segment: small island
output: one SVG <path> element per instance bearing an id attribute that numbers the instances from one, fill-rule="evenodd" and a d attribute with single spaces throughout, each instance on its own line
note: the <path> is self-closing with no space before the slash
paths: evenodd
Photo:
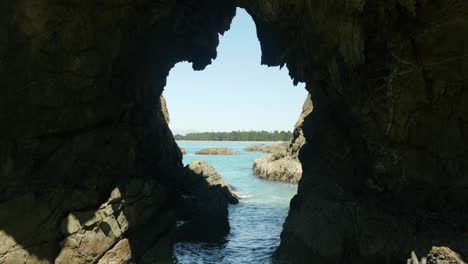
<path id="1" fill-rule="evenodd" d="M 195 154 L 200 155 L 234 155 L 238 153 L 234 150 L 229 148 L 221 147 L 214 147 L 212 148 L 206 148 L 196 152 Z"/>
<path id="2" fill-rule="evenodd" d="M 293 137 L 293 133 L 290 131 L 275 131 L 271 132 L 267 131 L 233 131 L 229 132 L 210 132 L 190 133 L 183 135 L 177 134 L 174 136 L 176 140 L 182 140 L 205 141 L 289 141 Z"/>

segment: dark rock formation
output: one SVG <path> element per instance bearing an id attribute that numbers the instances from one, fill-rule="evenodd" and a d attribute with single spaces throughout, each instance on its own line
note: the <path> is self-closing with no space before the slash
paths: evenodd
<path id="1" fill-rule="evenodd" d="M 302 176 L 302 167 L 298 157 L 300 149 L 305 143 L 305 139 L 302 128 L 304 119 L 313 111 L 313 105 L 309 94 L 304 104 L 302 112 L 295 126 L 294 131 L 293 138 L 289 144 L 285 145 L 276 145 L 264 147 L 263 152 L 271 153 L 254 161 L 253 168 L 254 175 L 264 179 L 278 181 L 298 183 Z"/>
<path id="2" fill-rule="evenodd" d="M 159 263 L 172 256 L 172 245 L 175 238 L 175 176 L 182 171 L 181 155 L 165 120 L 160 99 L 169 70 L 179 61 L 192 61 L 194 69 L 201 70 L 215 58 L 219 35 L 228 29 L 231 20 L 235 13 L 235 4 L 230 1 L 152 1 L 146 0 L 100 1 L 6 0 L 0 2 L 0 171 L 0 263 L 94 263 L 108 259 L 114 248 L 121 247 L 125 240 L 130 244 L 132 261 L 136 263 Z M 117 190 L 121 196 L 113 197 Z"/>
<path id="3" fill-rule="evenodd" d="M 406 259 L 401 252 L 428 252 L 432 245 L 444 245 L 466 255 L 468 240 L 466 236 L 468 189 L 468 97 L 467 84 L 468 2 L 463 0 L 403 1 L 331 1 L 327 0 L 299 1 L 272 0 L 258 1 L 241 0 L 241 5 L 245 7 L 255 20 L 262 49 L 262 64 L 287 66 L 295 82 L 304 81 L 314 103 L 314 110 L 304 121 L 303 130 L 307 143 L 302 147 L 300 155 L 303 171 L 297 194 L 291 202 L 290 211 L 281 236 L 281 244 L 275 255 L 276 260 L 295 263 L 403 263 Z"/>
<path id="4" fill-rule="evenodd" d="M 239 202 L 236 195 L 233 193 L 233 189 L 212 166 L 208 163 L 204 161 L 194 161 L 185 167 L 185 171 L 184 178 L 181 182 L 184 186 L 188 186 L 188 193 L 201 193 L 211 191 L 221 192 L 223 195 L 225 201 L 231 204 L 236 204 Z"/>
<path id="5" fill-rule="evenodd" d="M 206 148 L 196 152 L 195 154 L 200 155 L 234 155 L 238 153 L 234 150 L 229 148 L 221 147 L 217 147 L 215 148 Z"/>
<path id="6" fill-rule="evenodd" d="M 185 173 L 180 180 L 179 186 L 183 195 L 179 203 L 179 211 L 180 219 L 185 222 L 178 227 L 177 240 L 189 240 L 210 242 L 222 240 L 229 232 L 230 228 L 228 217 L 228 204 L 236 204 L 240 201 L 232 191 L 231 187 L 211 165 L 203 161 L 194 161 L 185 167 Z"/>

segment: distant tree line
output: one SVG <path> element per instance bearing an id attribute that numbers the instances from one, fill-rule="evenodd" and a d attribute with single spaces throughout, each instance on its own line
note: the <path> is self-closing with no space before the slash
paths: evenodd
<path id="1" fill-rule="evenodd" d="M 292 132 L 288 131 L 275 131 L 271 132 L 265 131 L 233 131 L 231 132 L 209 132 L 193 133 L 189 133 L 186 135 L 175 135 L 175 140 L 196 140 L 219 141 L 287 141 L 291 140 L 293 136 Z"/>

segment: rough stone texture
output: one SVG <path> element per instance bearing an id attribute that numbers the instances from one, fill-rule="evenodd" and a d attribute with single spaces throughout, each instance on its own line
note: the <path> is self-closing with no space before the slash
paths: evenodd
<path id="1" fill-rule="evenodd" d="M 276 260 L 295 263 L 403 263 L 407 259 L 401 252 L 428 252 L 432 245 L 445 245 L 462 254 L 467 255 L 468 191 L 468 118 L 468 58 L 467 54 L 468 32 L 468 2 L 463 0 L 402 1 L 328 0 L 299 1 L 273 0 L 251 1 L 241 0 L 242 4 L 254 18 L 262 49 L 262 63 L 270 65 L 286 65 L 295 81 L 304 81 L 314 103 L 314 111 L 305 119 L 303 129 L 307 142 L 301 149 L 300 158 L 304 172 L 296 195 L 291 202 L 290 211 L 281 236 L 281 244 L 275 255 Z"/>
<path id="2" fill-rule="evenodd" d="M 465 264 L 465 263 L 462 259 L 459 254 L 446 247 L 433 247 L 427 257 L 427 264 Z"/>
<path id="3" fill-rule="evenodd" d="M 160 96 L 160 100 L 161 108 L 164 118 L 167 124 L 171 123 L 170 122 L 170 117 L 167 105 L 167 102 L 164 96 Z"/>
<path id="4" fill-rule="evenodd" d="M 217 147 L 219 148 L 206 148 L 196 152 L 197 155 L 234 155 L 238 153 L 235 150 L 227 148 L 221 147 Z"/>
<path id="5" fill-rule="evenodd" d="M 118 242 L 111 250 L 107 251 L 105 255 L 99 260 L 98 264 L 130 264 L 131 262 L 132 253 L 128 239 L 123 239 Z"/>
<path id="6" fill-rule="evenodd" d="M 185 167 L 185 171 L 180 180 L 178 186 L 185 195 L 181 197 L 179 204 L 179 219 L 185 221 L 178 227 L 177 240 L 206 241 L 204 242 L 220 241 L 229 233 L 230 227 L 228 217 L 228 204 L 237 204 L 239 201 L 237 197 L 233 192 L 232 188 L 211 165 L 203 161 L 194 161 Z"/>
<path id="7" fill-rule="evenodd" d="M 260 178 L 268 180 L 290 182 L 297 183 L 300 179 L 302 175 L 302 169 L 300 161 L 289 156 L 285 148 L 272 154 L 267 155 L 260 158 L 254 161 L 253 168 L 253 173 Z"/>
<path id="8" fill-rule="evenodd" d="M 113 0 L 99 1 L 5 0 L 0 2 L 0 163 L 0 263 L 96 263 L 124 239 L 128 239 L 133 260 L 137 263 L 162 263 L 165 258 L 170 257 L 175 234 L 175 176 L 182 170 L 181 155 L 168 128 L 160 99 L 167 75 L 175 63 L 186 60 L 193 63 L 194 69 L 201 70 L 215 58 L 219 34 L 227 30 L 236 10 L 232 1 Z M 120 197 L 110 204 L 106 202 L 115 190 L 120 190 Z"/>
<path id="9" fill-rule="evenodd" d="M 288 155 L 294 159 L 298 159 L 300 151 L 302 147 L 306 142 L 306 137 L 305 139 L 303 127 L 304 125 L 304 121 L 308 115 L 312 113 L 313 109 L 313 102 L 312 102 L 310 94 L 309 94 L 304 102 L 301 114 L 295 125 L 294 129 L 293 138 L 287 148 Z"/>
<path id="10" fill-rule="evenodd" d="M 433 247 L 427 256 L 428 257 L 423 257 L 419 260 L 415 252 L 411 252 L 411 257 L 407 260 L 407 264 L 465 264 L 460 255 L 457 253 L 446 247 Z"/>
<path id="11" fill-rule="evenodd" d="M 202 193 L 211 190 L 211 189 L 222 192 L 224 197 L 224 200 L 231 204 L 237 204 L 238 202 L 237 196 L 233 193 L 233 189 L 212 166 L 208 163 L 204 161 L 193 161 L 185 167 L 185 171 L 184 178 L 181 182 L 181 184 L 189 186 L 190 192 Z"/>
<path id="12" fill-rule="evenodd" d="M 290 143 L 275 143 L 273 144 L 254 144 L 256 145 L 249 146 L 244 149 L 245 151 L 256 152 L 272 153 L 277 152 L 281 150 L 286 148 L 289 144 Z"/>
<path id="13" fill-rule="evenodd" d="M 264 147 L 262 150 L 270 154 L 260 158 L 254 161 L 253 168 L 254 175 L 264 179 L 278 181 L 298 183 L 302 176 L 302 167 L 299 158 L 299 153 L 301 148 L 306 142 L 303 132 L 303 125 L 304 119 L 313 111 L 313 105 L 309 94 L 305 101 L 301 115 L 295 125 L 293 137 L 288 145 L 276 145 Z"/>

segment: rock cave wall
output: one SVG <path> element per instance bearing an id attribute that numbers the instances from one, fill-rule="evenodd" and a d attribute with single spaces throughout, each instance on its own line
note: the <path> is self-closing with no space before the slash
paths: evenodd
<path id="1" fill-rule="evenodd" d="M 186 60 L 193 63 L 194 69 L 201 70 L 215 58 L 219 35 L 229 28 L 230 22 L 235 13 L 235 4 L 229 1 L 160 1 L 132 0 L 106 1 L 9 0 L 0 2 L 0 117 L 2 124 L 0 131 L 0 263 L 108 263 L 112 259 L 117 262 L 131 258 L 138 263 L 164 263 L 170 261 L 175 233 L 174 199 L 175 193 L 175 176 L 182 170 L 181 154 L 165 121 L 160 99 L 168 73 L 175 63 Z"/>
<path id="2" fill-rule="evenodd" d="M 256 22 L 263 55 L 262 63 L 272 66 L 288 66 L 292 79 L 305 82 L 314 103 L 314 111 L 306 118 L 303 128 L 307 143 L 301 150 L 300 157 L 304 171 L 297 195 L 293 199 L 281 238 L 282 242 L 275 255 L 278 260 L 297 263 L 402 263 L 411 250 L 425 254 L 435 245 L 445 245 L 466 255 L 468 242 L 467 232 L 468 142 L 467 132 L 468 96 L 468 1 L 367 1 L 363 0 L 333 1 L 326 0 L 300 1 L 267 0 L 263 1 L 240 1 Z"/>

